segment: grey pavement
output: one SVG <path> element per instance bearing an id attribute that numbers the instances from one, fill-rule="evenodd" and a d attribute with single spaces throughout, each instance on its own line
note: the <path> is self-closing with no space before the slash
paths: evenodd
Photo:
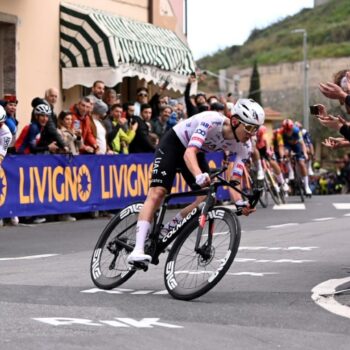
<path id="1" fill-rule="evenodd" d="M 304 209 L 260 209 L 250 218 L 240 218 L 243 232 L 240 249 L 229 271 L 216 287 L 204 296 L 191 302 L 184 302 L 172 299 L 165 291 L 163 276 L 165 254 L 157 267 L 152 265 L 147 273 L 138 272 L 125 284 L 111 291 L 97 290 L 90 279 L 89 268 L 92 251 L 97 239 L 106 223 L 107 219 L 81 220 L 71 223 L 53 223 L 27 227 L 4 227 L 0 229 L 0 350 L 74 349 L 177 349 L 242 349 L 246 350 L 275 349 L 349 349 L 350 339 L 350 318 L 339 316 L 317 305 L 311 298 L 313 288 L 326 281 L 350 277 L 349 249 L 350 196 L 326 196 L 313 198 L 305 203 Z M 336 203 L 348 204 L 349 209 L 337 209 Z M 290 198 L 290 204 L 299 204 L 296 198 Z M 337 302 L 345 295 L 335 295 Z"/>

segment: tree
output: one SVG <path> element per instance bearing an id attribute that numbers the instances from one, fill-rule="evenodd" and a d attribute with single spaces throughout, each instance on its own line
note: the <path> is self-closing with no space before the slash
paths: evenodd
<path id="1" fill-rule="evenodd" d="M 250 83 L 249 96 L 247 97 L 251 98 L 257 102 L 261 105 L 262 105 L 261 97 L 260 82 L 260 78 L 257 66 L 257 61 L 255 61 L 254 64 L 251 78 Z"/>

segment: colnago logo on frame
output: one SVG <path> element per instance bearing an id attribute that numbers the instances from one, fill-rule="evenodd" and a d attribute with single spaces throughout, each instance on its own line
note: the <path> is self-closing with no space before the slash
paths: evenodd
<path id="1" fill-rule="evenodd" d="M 170 238 L 187 222 L 196 214 L 198 209 L 196 208 L 195 208 L 178 224 L 177 224 L 175 228 L 168 232 L 168 233 L 162 240 L 162 242 L 165 242 Z"/>

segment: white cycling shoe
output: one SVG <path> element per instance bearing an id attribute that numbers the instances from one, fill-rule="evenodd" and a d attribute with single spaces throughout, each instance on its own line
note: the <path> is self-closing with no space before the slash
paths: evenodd
<path id="1" fill-rule="evenodd" d="M 305 190 L 306 195 L 310 195 L 311 197 L 312 193 L 311 189 L 307 186 L 306 185 Z"/>
<path id="2" fill-rule="evenodd" d="M 152 260 L 152 257 L 149 255 L 143 253 L 145 252 L 141 251 L 135 251 L 135 250 L 131 252 L 131 253 L 127 258 L 127 260 L 128 264 L 133 265 L 134 265 L 135 261 L 136 263 L 141 262 L 147 264 Z"/>
<path id="3" fill-rule="evenodd" d="M 286 193 L 288 193 L 290 190 L 289 186 L 287 182 L 284 182 L 282 185 L 283 191 Z"/>
<path id="4" fill-rule="evenodd" d="M 257 180 L 263 180 L 265 176 L 264 173 L 265 172 L 261 169 L 262 170 L 258 170 L 257 173 Z"/>

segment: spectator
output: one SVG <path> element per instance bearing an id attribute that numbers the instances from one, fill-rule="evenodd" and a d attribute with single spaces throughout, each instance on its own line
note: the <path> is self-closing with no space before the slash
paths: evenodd
<path id="1" fill-rule="evenodd" d="M 111 149 L 116 153 L 120 153 L 127 154 L 129 153 L 129 145 L 135 137 L 137 128 L 138 128 L 138 123 L 132 120 L 129 124 L 125 118 L 122 118 L 122 107 L 117 104 L 112 107 L 112 115 L 113 119 L 112 121 L 113 129 L 112 127 L 113 132 L 112 137 L 110 144 Z M 125 129 L 121 123 L 124 123 L 126 126 L 126 132 Z"/>
<path id="2" fill-rule="evenodd" d="M 76 119 L 73 126 L 73 117 L 71 111 L 62 111 L 58 117 L 58 124 L 59 128 L 58 131 L 68 148 L 68 152 L 74 155 L 78 155 L 80 150 L 82 146 L 82 139 L 81 135 L 80 120 Z"/>
<path id="3" fill-rule="evenodd" d="M 89 115 L 89 111 L 91 110 L 91 102 L 89 98 L 83 96 L 79 102 L 71 107 L 70 111 L 72 112 L 73 120 L 73 126 L 77 119 L 80 121 L 80 126 L 82 134 L 82 138 L 83 140 L 82 145 L 80 149 L 80 153 L 84 154 L 85 152 L 90 154 L 95 153 L 98 148 L 96 138 L 94 135 L 94 130 L 92 125 L 92 121 Z"/>
<path id="4" fill-rule="evenodd" d="M 152 131 L 157 135 L 160 140 L 161 138 L 167 130 L 168 129 L 168 125 L 167 123 L 172 112 L 172 108 L 170 106 L 164 105 L 166 106 L 162 106 L 160 110 L 160 114 L 157 119 L 152 120 L 151 123 L 152 127 Z"/>
<path id="5" fill-rule="evenodd" d="M 108 112 L 109 114 L 112 106 L 112 105 L 116 104 L 120 104 L 120 99 L 114 89 L 107 89 L 105 92 L 103 100 L 107 105 L 108 107 Z"/>
<path id="6" fill-rule="evenodd" d="M 210 108 L 209 107 L 207 103 L 205 94 L 201 93 L 197 94 L 194 99 L 191 99 L 190 94 L 191 86 L 196 80 L 196 76 L 192 73 L 189 77 L 184 94 L 187 113 L 188 117 L 194 116 L 193 115 L 201 112 L 206 111 Z"/>
<path id="7" fill-rule="evenodd" d="M 6 95 L 4 96 L 3 105 L 4 109 L 5 107 L 6 115 L 6 119 L 5 123 L 9 129 L 12 135 L 12 141 L 10 145 L 9 144 L 8 153 L 10 154 L 15 153 L 15 149 L 14 145 L 16 140 L 17 132 L 18 121 L 16 117 L 16 112 L 18 101 L 14 95 Z"/>
<path id="8" fill-rule="evenodd" d="M 92 118 L 95 128 L 96 132 L 95 133 L 97 145 L 98 147 L 96 151 L 96 154 L 107 154 L 111 153 L 109 147 L 107 143 L 107 132 L 105 127 L 103 123 L 103 121 L 107 113 L 108 109 L 105 103 L 102 101 L 97 100 L 94 105 L 92 114 Z"/>
<path id="9" fill-rule="evenodd" d="M 153 120 L 157 119 L 160 114 L 161 108 L 169 104 L 169 97 L 165 95 L 163 95 L 164 90 L 165 91 L 167 85 L 167 81 L 160 87 L 160 91 L 159 93 L 155 93 L 150 100 L 149 103 L 151 105 L 152 111 L 152 115 L 151 119 Z"/>
<path id="10" fill-rule="evenodd" d="M 76 120 L 76 127 L 74 127 L 72 122 L 73 118 L 72 113 L 68 111 L 62 111 L 58 117 L 58 127 L 59 127 L 58 131 L 66 144 L 68 148 L 68 152 L 74 155 L 78 155 L 81 147 L 81 139 L 82 141 L 81 135 L 80 124 L 79 120 Z M 58 220 L 61 221 L 73 222 L 77 219 L 69 214 L 58 215 Z M 77 121 L 79 124 L 78 126 Z"/>
<path id="11" fill-rule="evenodd" d="M 93 104 L 98 100 L 104 101 L 103 100 L 103 99 L 105 91 L 105 85 L 103 81 L 98 80 L 93 83 L 93 84 L 90 95 L 87 96 Z"/>
<path id="12" fill-rule="evenodd" d="M 4 108 L 0 104 L 0 169 L 2 164 L 2 163 L 7 153 L 8 148 L 11 143 L 12 139 L 12 134 L 8 127 L 5 123 L 6 119 L 6 112 Z M 3 226 L 3 219 L 0 219 L 0 226 Z M 18 217 L 17 220 L 18 222 Z"/>
<path id="13" fill-rule="evenodd" d="M 175 107 L 175 110 L 177 114 L 177 120 L 180 121 L 183 119 L 186 119 L 186 115 L 184 110 L 184 106 L 183 103 L 179 102 L 178 101 Z"/>
<path id="14" fill-rule="evenodd" d="M 34 108 L 33 115 L 35 116 L 35 120 L 32 121 L 29 127 L 25 138 L 23 138 L 23 142 L 21 145 L 17 145 L 18 153 L 28 153 L 27 150 L 29 150 L 29 153 L 35 154 L 39 154 L 56 153 L 59 149 L 56 143 L 51 137 L 47 130 L 46 126 L 49 120 L 49 116 L 51 115 L 51 109 L 46 102 L 38 105 Z M 37 224 L 44 223 L 47 219 L 43 217 L 32 217 L 31 219 L 33 223 Z"/>
<path id="15" fill-rule="evenodd" d="M 29 148 L 29 152 L 33 154 L 39 154 L 56 153 L 59 149 L 55 140 L 53 140 L 47 132 L 47 130 L 45 127 L 48 122 L 51 111 L 50 107 L 44 103 L 38 105 L 34 108 L 34 112 L 35 120 L 30 124 L 28 133 L 26 138 L 21 146 L 18 150 L 18 153 L 26 153 L 24 149 Z"/>
<path id="16" fill-rule="evenodd" d="M 149 103 L 148 102 L 148 89 L 144 87 L 141 87 L 137 89 L 136 103 L 135 101 L 134 106 L 134 115 L 140 117 L 141 115 L 141 105 Z M 150 108 L 152 108 L 151 105 Z"/>
<path id="17" fill-rule="evenodd" d="M 50 88 L 45 91 L 45 98 L 44 96 L 45 101 L 49 104 L 50 107 L 52 112 L 51 114 L 51 118 L 57 128 L 58 125 L 57 116 L 55 112 L 54 111 L 55 104 L 57 103 L 58 95 L 58 89 L 56 88 Z"/>
<path id="18" fill-rule="evenodd" d="M 139 117 L 135 116 L 135 120 L 138 124 L 138 128 L 137 128 L 135 137 L 130 144 L 129 149 L 130 153 L 150 153 L 155 151 L 155 147 L 154 142 L 151 141 L 150 129 L 148 124 L 151 118 L 152 112 L 151 106 L 148 104 L 143 104 L 141 107 L 141 116 Z"/>
<path id="19" fill-rule="evenodd" d="M 65 145 L 60 135 L 57 130 L 57 119 L 55 114 L 53 114 L 50 104 L 44 99 L 37 97 L 32 100 L 31 104 L 33 108 L 31 119 L 32 122 L 37 120 L 35 119 L 37 119 L 34 113 L 34 111 L 37 106 L 41 104 L 45 104 L 49 107 L 50 111 L 50 113 L 48 121 L 45 126 L 45 131 L 43 131 L 46 136 L 44 137 L 55 141 L 57 145 L 61 150 L 65 150 Z"/>
<path id="20" fill-rule="evenodd" d="M 123 104 L 123 114 L 122 118 L 128 119 L 127 120 L 128 124 L 129 124 L 133 121 L 135 114 L 134 115 L 135 109 L 135 107 L 133 102 L 127 102 Z M 124 131 L 126 131 L 125 129 Z"/>

